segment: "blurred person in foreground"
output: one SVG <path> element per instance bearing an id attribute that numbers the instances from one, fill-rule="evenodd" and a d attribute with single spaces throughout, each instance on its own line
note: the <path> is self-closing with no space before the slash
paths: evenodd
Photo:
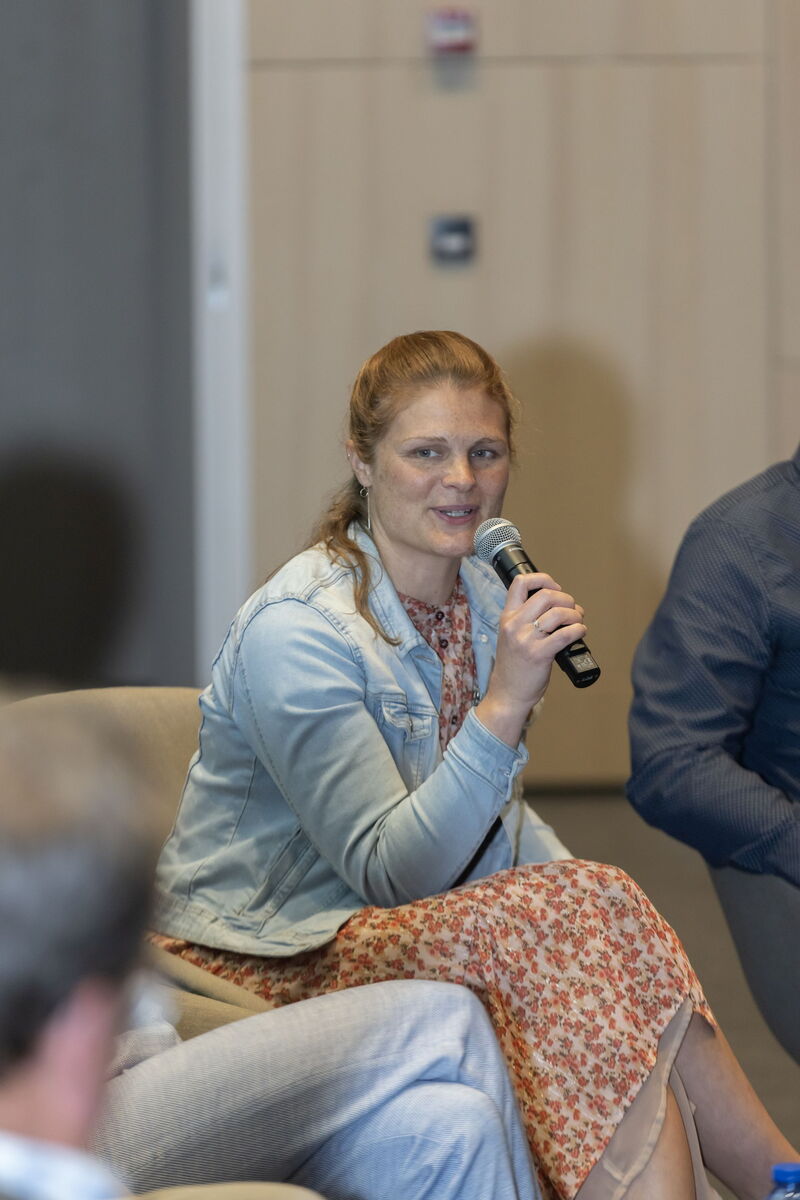
<path id="1" fill-rule="evenodd" d="M 466 990 L 445 984 L 393 983 L 250 1017 L 182 1043 L 150 993 L 133 984 L 149 902 L 154 850 L 148 784 L 134 749 L 114 726 L 34 711 L 24 702 L 0 711 L 0 1195 L 5 1200 L 107 1200 L 125 1193 L 120 1177 L 136 1190 L 237 1180 L 290 1179 L 334 1196 L 382 1198 L 388 1178 L 402 1197 L 533 1200 L 537 1197 L 523 1132 L 501 1056 L 481 1006 Z M 226 1188 L 208 1191 L 223 1200 Z"/>
<path id="2" fill-rule="evenodd" d="M 139 953 L 142 928 L 148 909 L 154 847 L 147 786 L 131 747 L 113 728 L 80 729 L 71 721 L 29 716 L 22 705 L 10 705 L 0 710 L 0 1194 L 11 1197 L 102 1198 L 121 1194 L 114 1177 L 83 1151 L 99 1112 L 105 1075 L 125 1006 L 127 981 Z"/>
<path id="3" fill-rule="evenodd" d="M 800 1063 L 800 1036 L 795 1003 L 800 986 L 800 956 L 795 949 L 800 931 L 800 448 L 791 460 L 780 462 L 722 496 L 692 522 L 679 549 L 665 595 L 636 652 L 633 665 L 634 698 L 630 714 L 632 773 L 627 789 L 628 799 L 647 821 L 697 849 L 709 864 L 754 993 L 775 1033 Z"/>

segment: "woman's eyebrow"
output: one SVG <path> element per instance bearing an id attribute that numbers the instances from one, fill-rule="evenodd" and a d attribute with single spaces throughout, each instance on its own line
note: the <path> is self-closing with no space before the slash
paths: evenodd
<path id="1" fill-rule="evenodd" d="M 418 435 L 412 435 L 407 438 L 402 440 L 400 444 L 404 445 L 415 442 L 425 442 L 427 443 L 436 442 L 447 443 L 450 439 L 447 435 L 423 434 Z M 505 438 L 487 434 L 476 438 L 473 444 L 484 443 L 488 443 L 505 444 Z"/>
<path id="2" fill-rule="evenodd" d="M 400 444 L 403 445 L 414 442 L 439 442 L 443 443 L 448 441 L 448 438 L 444 435 L 434 435 L 421 434 L 417 435 L 412 435 L 402 441 Z"/>

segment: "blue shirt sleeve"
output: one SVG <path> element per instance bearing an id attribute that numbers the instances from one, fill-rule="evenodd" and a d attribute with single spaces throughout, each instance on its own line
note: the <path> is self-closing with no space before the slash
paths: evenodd
<path id="1" fill-rule="evenodd" d="M 800 806 L 746 765 L 748 741 L 776 646 L 770 603 L 770 586 L 759 552 L 745 533 L 725 520 L 704 517 L 692 524 L 679 551 L 665 596 L 633 659 L 634 697 L 629 720 L 632 772 L 627 789 L 628 799 L 647 821 L 697 848 L 712 865 L 732 864 L 753 872 L 776 873 L 800 885 Z"/>

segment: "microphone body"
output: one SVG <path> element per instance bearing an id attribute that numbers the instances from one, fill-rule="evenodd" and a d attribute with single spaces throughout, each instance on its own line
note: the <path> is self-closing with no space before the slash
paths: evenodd
<path id="1" fill-rule="evenodd" d="M 521 535 L 513 524 L 501 518 L 494 518 L 482 523 L 476 531 L 474 541 L 475 552 L 478 557 L 491 564 L 507 589 L 516 575 L 536 572 L 536 568 L 521 545 Z M 594 683 L 602 673 L 584 640 L 579 639 L 555 655 L 555 661 L 568 677 L 575 687 L 587 687 Z M 539 589 L 533 589 L 532 594 Z"/>

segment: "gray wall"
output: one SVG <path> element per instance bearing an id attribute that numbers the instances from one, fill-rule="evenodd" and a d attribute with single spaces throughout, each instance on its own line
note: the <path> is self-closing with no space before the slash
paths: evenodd
<path id="1" fill-rule="evenodd" d="M 189 244 L 187 11 L 183 0 L 0 0 L 0 497 L 3 503 L 4 587 L 0 592 L 0 670 L 25 658 L 15 647 L 31 645 L 36 673 L 48 673 L 47 645 L 60 639 L 80 648 L 75 662 L 55 661 L 49 673 L 80 682 L 191 682 L 194 676 Z"/>

